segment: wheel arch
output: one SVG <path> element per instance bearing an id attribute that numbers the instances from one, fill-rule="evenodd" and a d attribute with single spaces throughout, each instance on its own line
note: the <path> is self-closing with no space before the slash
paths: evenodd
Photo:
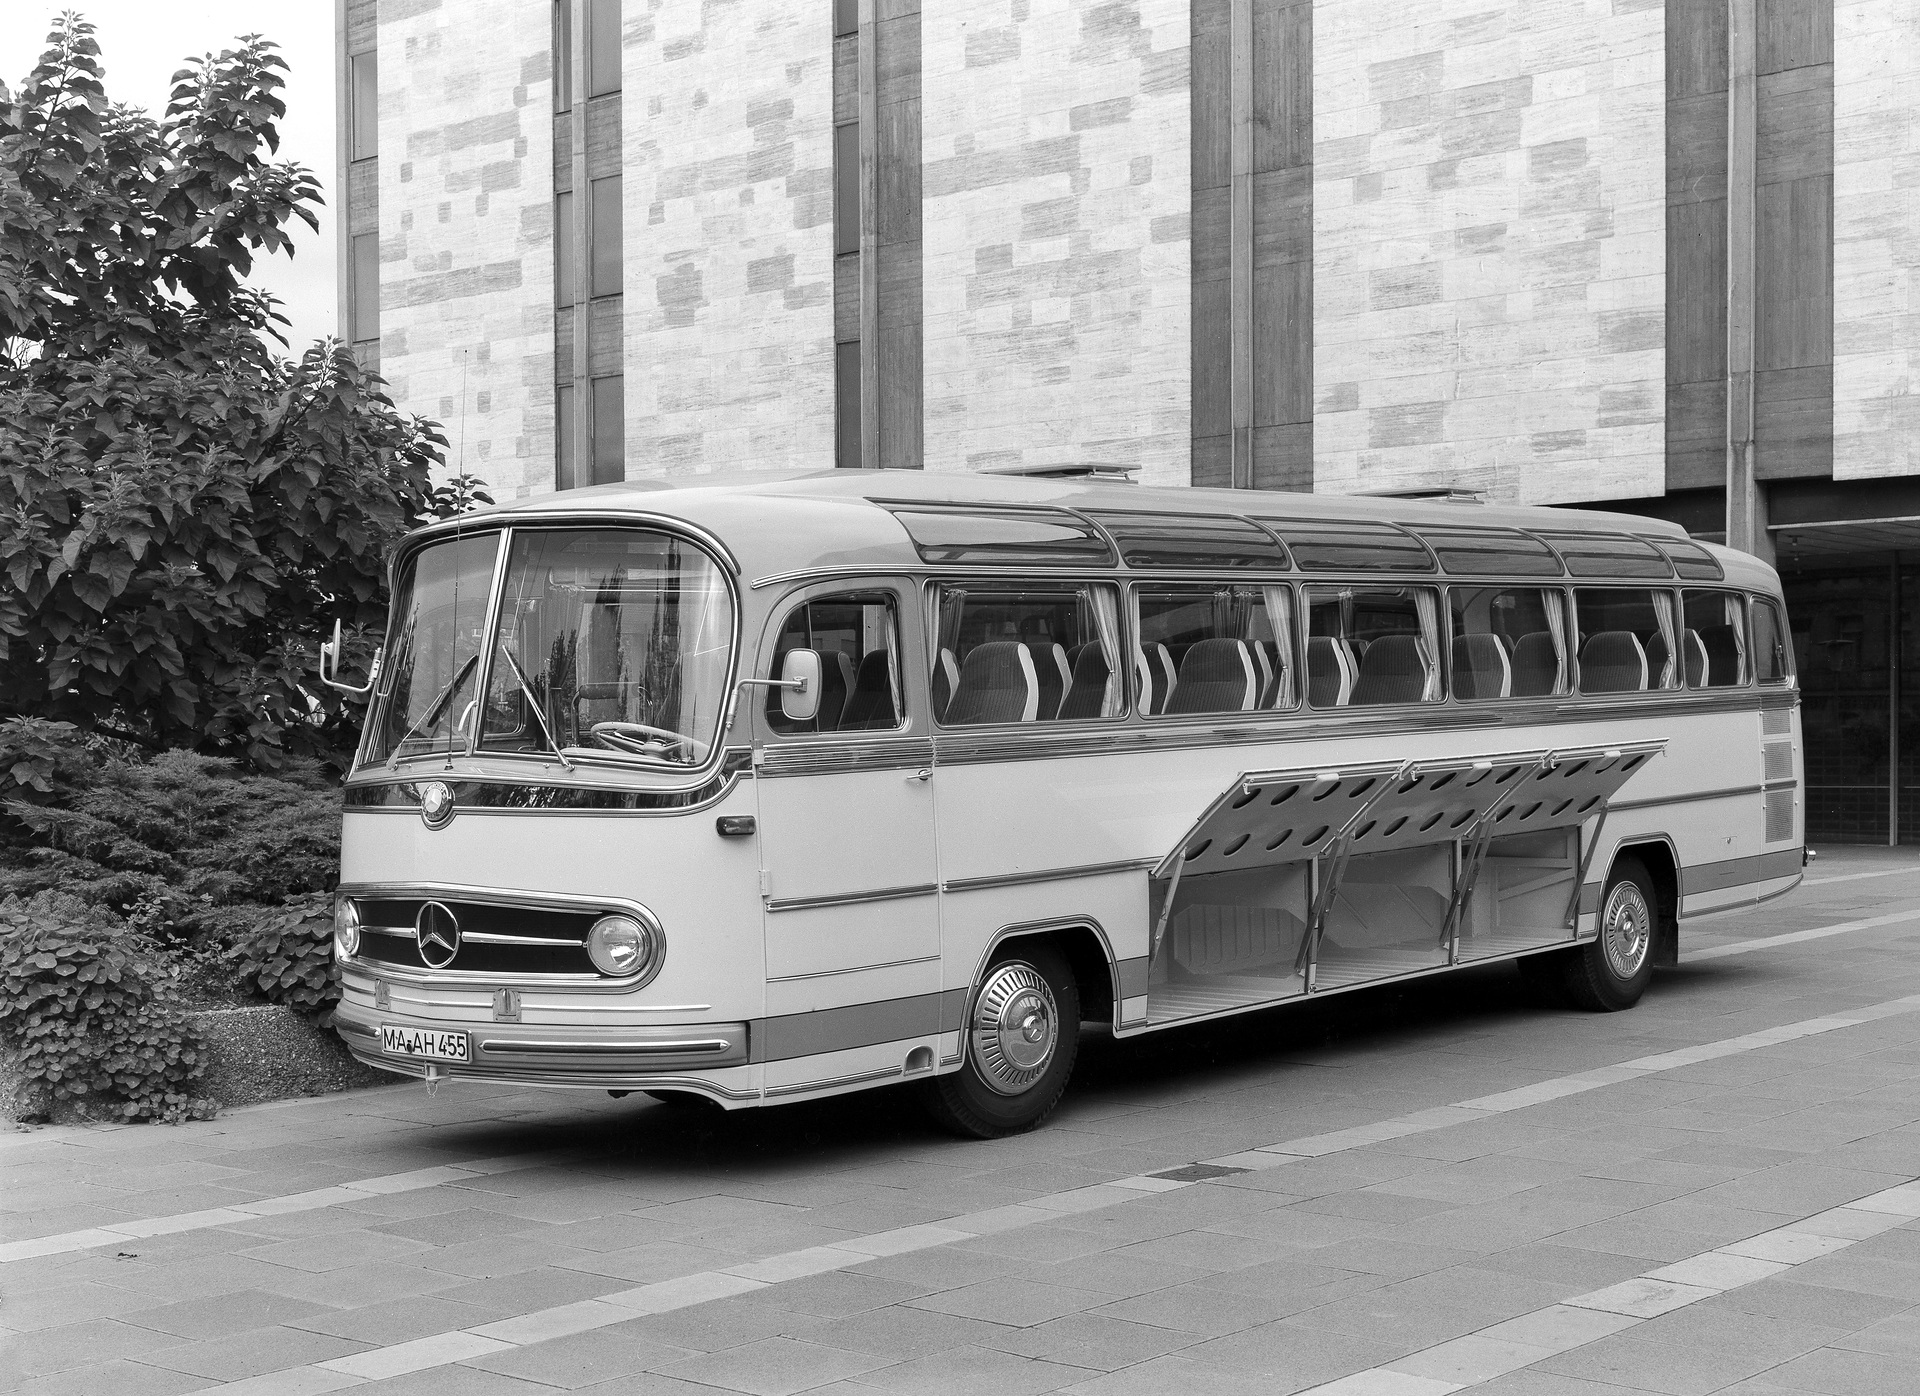
<path id="1" fill-rule="evenodd" d="M 1081 1020 L 1113 1024 L 1120 997 L 1117 964 L 1104 928 L 1093 917 L 1066 917 L 1007 925 L 995 932 L 983 949 L 969 981 L 969 992 L 980 984 L 987 966 L 1010 944 L 1025 941 L 1036 941 L 1052 945 L 1067 961 L 1081 999 Z"/>
<path id="2" fill-rule="evenodd" d="M 1671 966 L 1678 963 L 1678 919 L 1681 886 L 1679 862 L 1672 837 L 1663 834 L 1637 835 L 1615 847 L 1606 880 L 1611 881 L 1614 869 L 1623 857 L 1633 856 L 1646 868 L 1653 881 L 1656 898 L 1653 961 L 1657 967 Z"/>

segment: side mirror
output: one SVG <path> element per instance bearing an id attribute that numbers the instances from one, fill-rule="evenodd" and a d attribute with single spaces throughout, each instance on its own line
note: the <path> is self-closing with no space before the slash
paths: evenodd
<path id="1" fill-rule="evenodd" d="M 319 672 L 321 680 L 329 686 L 353 696 L 365 696 L 377 684 L 384 655 L 384 647 L 377 651 L 371 664 L 367 684 L 356 687 L 340 681 L 338 676 L 342 652 L 342 624 L 336 619 L 332 639 L 321 644 L 319 658 Z"/>
<path id="2" fill-rule="evenodd" d="M 818 652 L 811 649 L 793 649 L 786 653 L 781 674 L 781 711 L 784 718 L 793 722 L 812 721 L 820 710 L 821 658 Z"/>

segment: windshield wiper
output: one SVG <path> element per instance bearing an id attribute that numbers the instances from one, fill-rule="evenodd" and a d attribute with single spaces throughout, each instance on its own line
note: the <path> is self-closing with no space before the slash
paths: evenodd
<path id="1" fill-rule="evenodd" d="M 552 731 L 541 703 L 535 694 L 521 666 L 510 649 L 503 643 L 499 652 L 512 669 L 516 679 L 555 756 L 567 771 L 575 770 L 573 763 L 566 757 Z"/>
<path id="2" fill-rule="evenodd" d="M 411 726 L 395 744 L 387 763 L 388 770 L 396 769 L 404 744 L 423 728 L 437 723 L 459 688 L 470 675 L 477 665 L 480 656 L 475 652 L 462 666 L 434 699 L 420 719 Z"/>

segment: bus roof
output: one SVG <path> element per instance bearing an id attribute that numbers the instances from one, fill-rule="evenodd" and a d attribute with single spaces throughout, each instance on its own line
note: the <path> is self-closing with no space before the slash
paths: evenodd
<path id="1" fill-rule="evenodd" d="M 1425 499 L 1134 485 L 1087 477 L 1028 477 L 965 472 L 823 470 L 736 472 L 665 480 L 645 479 L 531 497 L 431 526 L 422 533 L 485 522 L 526 523 L 584 516 L 682 520 L 722 542 L 747 582 L 797 571 L 841 567 L 919 570 L 926 564 L 893 509 L 924 505 L 997 511 L 1039 508 L 1326 522 L 1388 522 L 1410 528 L 1516 528 L 1554 533 L 1628 534 L 1684 542 L 1689 536 L 1676 524 L 1631 514 L 1482 503 L 1471 499 Z M 1718 559 L 1730 583 L 1777 589 L 1773 570 L 1749 555 L 1710 544 L 1698 544 Z"/>

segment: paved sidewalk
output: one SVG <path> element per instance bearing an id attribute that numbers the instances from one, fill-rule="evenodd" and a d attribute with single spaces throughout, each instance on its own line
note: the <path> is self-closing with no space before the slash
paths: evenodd
<path id="1" fill-rule="evenodd" d="M 594 1095 L 409 1084 L 234 1112 L 210 1124 L 0 1133 L 0 1391 L 94 1393 L 363 1391 L 371 1393 L 712 1392 L 1285 1393 L 1362 1396 L 1830 1393 L 1920 1392 L 1920 858 L 1910 851 L 1835 849 L 1781 902 L 1686 928 L 1682 957 L 1632 1013 L 1594 1016 L 1533 1007 L 1504 967 L 1123 1043 L 1089 1038 L 1070 1100 L 1046 1130 L 1008 1141 L 966 1144 L 934 1134 L 895 1093 L 722 1116 Z"/>

